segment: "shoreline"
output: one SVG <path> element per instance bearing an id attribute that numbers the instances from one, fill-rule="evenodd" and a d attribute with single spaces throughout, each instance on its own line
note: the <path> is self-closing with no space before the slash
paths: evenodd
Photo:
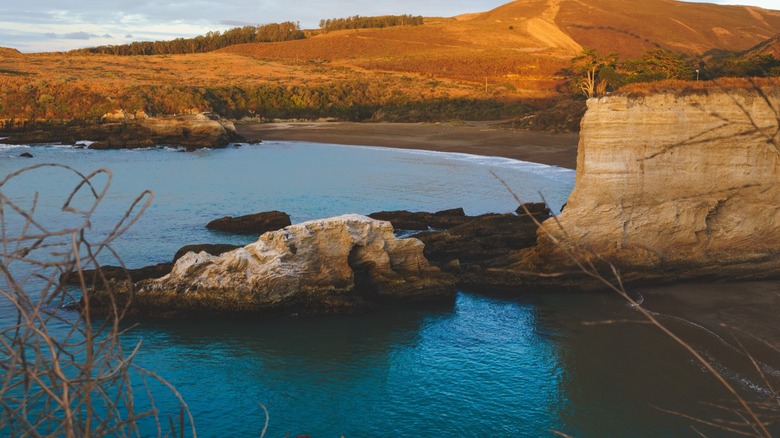
<path id="1" fill-rule="evenodd" d="M 298 141 L 355 146 L 371 146 L 444 152 L 453 152 L 487 156 L 495 156 L 574 169 L 576 168 L 577 149 L 579 133 L 549 133 L 498 127 L 496 121 L 480 121 L 429 123 L 392 123 L 330 122 L 283 122 L 265 123 L 250 121 L 234 121 L 237 132 L 250 141 Z"/>

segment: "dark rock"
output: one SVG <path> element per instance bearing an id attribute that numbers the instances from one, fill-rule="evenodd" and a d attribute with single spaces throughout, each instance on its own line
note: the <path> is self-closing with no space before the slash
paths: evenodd
<path id="1" fill-rule="evenodd" d="M 527 203 L 523 204 L 517 208 L 515 212 L 520 216 L 530 215 L 536 218 L 539 222 L 543 221 L 552 216 L 552 212 L 548 207 L 546 203 L 541 202 L 537 203 Z"/>
<path id="2" fill-rule="evenodd" d="M 396 230 L 414 230 L 447 229 L 462 224 L 469 220 L 462 208 L 455 208 L 434 213 L 424 212 L 411 212 L 403 210 L 399 211 L 384 211 L 367 215 L 373 219 L 389 221 Z"/>
<path id="3" fill-rule="evenodd" d="M 21 154 L 20 153 L 19 157 L 28 158 L 33 158 L 33 156 L 32 154 L 28 152 L 25 152 Z"/>
<path id="4" fill-rule="evenodd" d="M 130 279 L 134 283 L 142 280 L 160 278 L 170 273 L 173 265 L 170 263 L 162 263 L 135 269 L 127 269 L 116 266 L 102 266 L 98 270 L 84 270 L 83 273 L 87 287 L 104 285 L 104 281 L 116 280 L 114 281 L 121 281 Z M 78 273 L 74 271 L 62 274 L 59 279 L 61 284 L 74 285 L 81 285 Z"/>
<path id="5" fill-rule="evenodd" d="M 209 229 L 241 234 L 256 234 L 260 235 L 269 231 L 276 231 L 292 224 L 290 218 L 286 213 L 278 211 L 270 211 L 235 217 L 225 217 L 211 221 L 205 226 Z"/>
<path id="6" fill-rule="evenodd" d="M 177 260 L 189 252 L 194 252 L 196 253 L 205 252 L 212 255 L 217 256 L 241 247 L 242 246 L 227 244 L 190 244 L 192 245 L 187 245 L 178 250 L 174 256 L 172 263 L 176 263 Z"/>
<path id="7" fill-rule="evenodd" d="M 532 246 L 536 241 L 537 225 L 527 216 L 519 216 L 512 214 L 490 214 L 470 218 L 467 222 L 444 231 L 423 232 L 413 236 L 425 244 L 424 254 L 429 261 L 444 268 L 448 266 L 460 266 L 464 264 L 473 264 L 495 259 L 505 256 L 511 251 Z"/>
<path id="8" fill-rule="evenodd" d="M 463 208 L 455 208 L 453 209 L 444 210 L 437 212 L 433 213 L 434 216 L 447 216 L 460 217 L 464 217 L 466 216 L 464 211 Z"/>

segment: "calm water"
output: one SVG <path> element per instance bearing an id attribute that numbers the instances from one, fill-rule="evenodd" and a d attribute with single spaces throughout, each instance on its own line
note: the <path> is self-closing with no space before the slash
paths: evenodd
<path id="1" fill-rule="evenodd" d="M 621 321 L 639 319 L 634 310 L 612 294 L 538 294 L 529 291 L 507 298 L 486 291 L 460 291 L 452 304 L 422 309 L 393 309 L 376 314 L 265 321 L 147 321 L 127 335 L 127 345 L 144 340 L 137 362 L 171 381 L 186 399 L 196 419 L 199 437 L 258 436 L 265 418 L 258 404 L 268 407 L 270 438 L 306 433 L 316 437 L 431 436 L 550 436 L 552 429 L 576 436 L 696 436 L 689 420 L 660 411 L 656 407 L 710 419 L 721 413 L 701 403 L 728 400 L 727 394 L 684 351 L 648 325 Z M 0 146 L 0 175 L 43 161 L 68 164 L 86 172 L 103 167 L 111 169 L 114 178 L 108 196 L 93 220 L 93 234 L 104 234 L 139 193 L 148 188 L 156 192 L 153 205 L 115 247 L 130 268 L 165 261 L 183 244 L 201 242 L 248 243 L 251 239 L 207 231 L 204 224 L 217 217 L 277 209 L 289 213 L 295 222 L 352 212 L 363 213 L 393 209 L 432 211 L 462 206 L 468 214 L 514 211 L 517 202 L 487 170 L 494 170 L 526 201 L 545 199 L 557 212 L 573 186 L 574 171 L 516 161 L 463 155 L 301 143 L 270 143 L 186 154 L 164 149 L 133 151 L 93 151 L 53 147 L 20 148 Z M 770 398 L 767 387 L 720 323 L 744 328 L 775 345 L 780 345 L 780 328 L 775 318 L 780 310 L 780 282 L 717 285 L 680 285 L 633 292 L 712 360 L 751 401 Z M 4 188 L 4 194 L 29 204 L 36 189 L 41 193 L 37 215 L 42 221 L 61 226 L 70 222 L 55 208 L 76 180 L 58 169 L 42 169 Z M 776 355 L 757 344 L 749 344 L 769 379 L 779 378 Z M 176 406 L 162 389 L 157 395 L 160 406 Z M 0 305 L 0 324 L 10 317 L 7 306 Z M 16 158 L 25 150 L 35 154 L 33 159 Z M 721 433 L 703 428 L 712 437 Z"/>

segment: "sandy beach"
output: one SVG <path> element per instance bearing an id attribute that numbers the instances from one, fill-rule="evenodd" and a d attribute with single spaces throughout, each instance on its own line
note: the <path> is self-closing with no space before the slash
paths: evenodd
<path id="1" fill-rule="evenodd" d="M 401 123 L 304 122 L 263 123 L 239 121 L 235 123 L 239 134 L 250 140 L 268 141 L 272 140 L 301 141 L 348 145 L 380 146 L 397 148 L 466 153 L 478 155 L 503 157 L 558 166 L 571 169 L 576 168 L 578 133 L 557 134 L 496 127 L 494 122 Z"/>

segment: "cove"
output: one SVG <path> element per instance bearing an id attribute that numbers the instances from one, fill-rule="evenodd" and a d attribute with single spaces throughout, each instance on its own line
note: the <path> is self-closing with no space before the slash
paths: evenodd
<path id="1" fill-rule="evenodd" d="M 460 291 L 454 303 L 429 308 L 395 309 L 364 315 L 269 320 L 144 321 L 124 338 L 128 345 L 144 340 L 137 362 L 161 375 L 178 388 L 191 408 L 200 436 L 257 436 L 265 421 L 260 402 L 270 411 L 269 436 L 308 434 L 315 436 L 549 436 L 553 429 L 576 436 L 695 436 L 686 419 L 659 411 L 655 406 L 704 417 L 713 415 L 713 409 L 700 403 L 727 398 L 719 386 L 678 348 L 650 326 L 629 321 L 637 317 L 631 308 L 612 294 L 553 294 L 497 295 L 487 291 Z M 495 170 L 525 201 L 546 200 L 556 212 L 573 186 L 573 171 L 508 160 L 448 154 L 282 142 L 184 154 L 164 149 L 133 151 L 92 151 L 58 147 L 2 148 L 0 170 L 5 174 L 36 162 L 62 162 L 87 171 L 103 166 L 112 170 L 114 178 L 110 194 L 94 222 L 95 234 L 110 226 L 138 193 L 149 187 L 156 195 L 153 206 L 115 247 L 131 268 L 167 260 L 185 243 L 210 242 L 244 243 L 252 239 L 207 231 L 203 225 L 215 217 L 276 209 L 288 212 L 296 222 L 345 213 L 400 209 L 433 211 L 461 206 L 470 214 L 513 211 L 517 202 L 487 170 Z M 687 304 L 668 288 L 637 291 L 647 305 L 674 320 L 751 398 L 760 399 L 765 393 L 762 383 L 732 355 L 733 345 L 691 323 L 708 318 L 694 311 L 709 303 L 722 320 L 771 327 L 777 310 L 778 283 L 764 282 L 715 286 L 676 285 L 672 287 L 700 298 Z M 8 188 L 8 194 L 22 199 L 37 189 L 42 195 L 69 187 L 72 182 L 57 172 L 44 172 Z M 718 304 L 740 290 L 751 291 L 755 301 L 738 306 Z M 56 221 L 56 205 L 41 199 L 41 216 Z M 160 387 L 156 402 L 162 407 L 174 403 Z M 32 152 L 34 159 L 16 159 L 22 149 Z M 0 307 L 0 324 L 13 317 Z"/>

